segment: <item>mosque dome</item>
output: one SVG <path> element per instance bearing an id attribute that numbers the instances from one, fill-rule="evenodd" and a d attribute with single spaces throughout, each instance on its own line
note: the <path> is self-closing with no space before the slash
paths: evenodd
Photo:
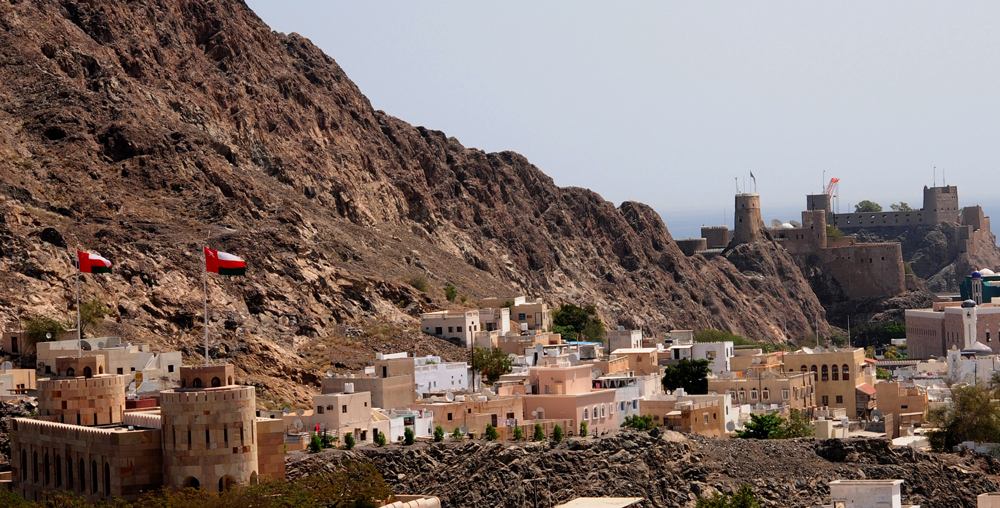
<path id="1" fill-rule="evenodd" d="M 973 300 L 970 299 L 963 301 L 961 307 L 964 308 L 972 308 L 977 306 L 976 302 Z"/>
<path id="2" fill-rule="evenodd" d="M 979 271 L 974 271 L 971 276 L 974 279 L 981 279 L 982 277 L 982 273 Z"/>
<path id="3" fill-rule="evenodd" d="M 993 276 L 997 275 L 994 271 L 987 268 L 988 269 L 982 269 L 979 271 L 982 277 Z"/>
<path id="4" fill-rule="evenodd" d="M 963 353 L 988 354 L 993 354 L 992 349 L 988 346 L 978 341 L 976 341 L 968 347 L 962 350 Z"/>

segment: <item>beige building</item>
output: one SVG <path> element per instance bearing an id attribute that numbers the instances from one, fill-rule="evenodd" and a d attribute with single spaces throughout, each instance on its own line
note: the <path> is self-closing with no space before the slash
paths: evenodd
<path id="1" fill-rule="evenodd" d="M 511 329 L 516 332 L 523 329 L 541 331 L 550 331 L 552 327 L 550 310 L 545 302 L 540 298 L 530 301 L 524 296 L 516 297 L 494 297 L 482 299 L 482 304 L 486 307 L 502 307 L 509 303 L 514 303 L 510 307 L 510 313 Z"/>
<path id="2" fill-rule="evenodd" d="M 759 373 L 751 372 L 751 377 L 724 376 L 708 379 L 708 391 L 713 392 L 730 394 L 733 401 L 739 404 L 781 404 L 797 409 L 810 409 L 816 406 L 816 396 L 814 378 L 811 373 L 803 373 L 773 374 L 768 371 Z"/>
<path id="3" fill-rule="evenodd" d="M 658 364 L 658 353 L 657 348 L 628 348 L 626 349 L 617 349 L 612 352 L 612 357 L 625 357 L 628 362 L 628 370 L 632 371 L 637 375 L 642 376 L 660 373 L 660 368 Z"/>
<path id="4" fill-rule="evenodd" d="M 724 437 L 730 432 L 727 428 L 727 422 L 731 420 L 730 398 L 723 394 L 709 394 L 707 395 L 688 395 L 679 397 L 672 395 L 665 395 L 640 401 L 640 415 L 651 415 L 655 423 L 678 432 L 691 433 L 714 437 Z"/>
<path id="5" fill-rule="evenodd" d="M 875 384 L 876 394 L 876 407 L 887 417 L 886 422 L 891 424 L 892 428 L 887 430 L 892 432 L 891 438 L 900 437 L 900 429 L 924 422 L 927 415 L 928 409 L 928 394 L 916 387 L 901 387 L 899 383 L 893 382 L 881 382 Z"/>
<path id="6" fill-rule="evenodd" d="M 642 330 L 631 330 L 620 329 L 607 332 L 608 351 L 613 351 L 619 349 L 631 349 L 644 348 Z"/>
<path id="7" fill-rule="evenodd" d="M 284 442 L 282 421 L 256 418 L 254 387 L 233 385 L 233 367 L 225 364 L 181 368 L 181 388 L 161 392 L 162 407 L 131 412 L 125 410 L 125 375 L 106 373 L 103 354 L 56 358 L 54 377 L 39 381 L 39 418 L 15 418 L 11 429 L 12 489 L 29 500 L 40 500 L 49 490 L 65 490 L 85 496 L 89 501 L 118 497 L 131 501 L 163 487 L 189 487 L 220 491 L 232 485 L 256 483 L 261 475 L 284 480 Z"/>
<path id="8" fill-rule="evenodd" d="M 809 372 L 814 376 L 816 399 L 816 405 L 845 409 L 847 416 L 852 419 L 865 418 L 874 407 L 872 400 L 874 394 L 875 374 L 874 360 L 869 362 L 865 357 L 863 349 L 816 348 L 812 349 L 805 348 L 801 350 L 783 355 L 786 375 Z"/>
<path id="9" fill-rule="evenodd" d="M 438 311 L 421 314 L 421 330 L 427 334 L 442 338 L 455 340 L 465 347 L 469 347 L 473 342 L 477 332 L 484 331 L 480 325 L 480 316 L 479 311 Z"/>
<path id="10" fill-rule="evenodd" d="M 465 427 L 468 432 L 480 435 L 485 432 L 486 425 L 490 424 L 499 429 L 503 427 L 512 427 L 514 420 L 519 424 L 525 423 L 524 407 L 520 397 L 508 396 L 490 396 L 478 394 L 454 396 L 454 400 L 436 397 L 421 400 L 411 404 L 411 409 L 428 411 L 432 413 L 435 424 L 443 427 L 446 432 L 450 433 L 458 428 Z"/>
<path id="11" fill-rule="evenodd" d="M 740 373 L 747 377 L 757 377 L 758 373 L 769 372 L 779 374 L 784 371 L 782 359 L 784 352 L 779 352 L 763 353 L 761 349 L 755 348 L 750 349 L 735 349 L 733 357 L 730 360 L 730 371 Z"/>
<path id="12" fill-rule="evenodd" d="M 84 354 L 99 354 L 103 356 L 108 373 L 124 375 L 129 389 L 140 394 L 155 394 L 176 385 L 180 382 L 179 368 L 182 364 L 181 351 L 153 352 L 147 344 L 135 344 L 124 342 L 118 337 L 100 337 L 85 339 L 79 342 L 75 339 L 45 342 L 37 344 L 36 363 L 39 376 L 51 375 L 57 357 Z"/>
<path id="13" fill-rule="evenodd" d="M 24 369 L 4 368 L 7 364 L 0 366 L 0 400 L 6 400 L 20 398 L 27 394 L 29 390 L 33 391 L 37 389 L 36 377 L 36 373 L 34 369 Z"/>
<path id="14" fill-rule="evenodd" d="M 415 399 L 415 383 L 414 379 L 415 365 L 413 358 L 408 357 L 405 353 L 388 355 L 377 354 L 374 366 L 367 368 L 362 373 L 324 378 L 322 382 L 322 393 L 370 392 L 372 405 L 377 408 L 407 408 Z M 352 385 L 354 389 L 348 389 L 346 385 Z"/>
<path id="15" fill-rule="evenodd" d="M 30 355 L 35 353 L 36 347 L 34 341 L 28 338 L 26 332 L 22 331 L 9 331 L 0 335 L 0 352 L 11 356 Z M 52 340 L 76 340 L 78 336 L 77 329 L 72 329 L 62 333 L 59 337 L 53 337 Z"/>

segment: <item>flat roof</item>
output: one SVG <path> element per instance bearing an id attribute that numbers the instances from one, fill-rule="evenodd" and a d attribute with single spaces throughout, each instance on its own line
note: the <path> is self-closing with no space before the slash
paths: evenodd
<path id="1" fill-rule="evenodd" d="M 625 508 L 637 505 L 645 499 L 640 497 L 628 498 L 611 498 L 581 497 L 566 503 L 558 505 L 553 508 Z"/>
<path id="2" fill-rule="evenodd" d="M 614 350 L 611 354 L 628 354 L 645 353 L 649 353 L 656 352 L 658 348 L 652 347 L 648 348 L 622 348 Z"/>

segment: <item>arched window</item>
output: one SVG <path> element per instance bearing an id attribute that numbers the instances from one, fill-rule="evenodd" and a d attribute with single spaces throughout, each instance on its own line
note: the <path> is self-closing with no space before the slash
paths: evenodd
<path id="1" fill-rule="evenodd" d="M 594 419 L 596 420 L 598 417 L 598 406 L 595 405 L 593 408 L 592 412 L 593 418 Z"/>
<path id="2" fill-rule="evenodd" d="M 232 385 L 233 383 L 233 381 L 232 376 L 229 376 L 228 379 L 228 385 Z"/>
<path id="3" fill-rule="evenodd" d="M 817 367 L 816 365 L 812 365 L 810 370 L 813 373 L 814 381 L 818 381 L 819 377 L 818 379 Z"/>
<path id="4" fill-rule="evenodd" d="M 821 380 L 823 381 L 827 381 L 829 380 L 829 376 L 828 367 L 827 365 L 823 365 L 821 368 Z"/>
<path id="5" fill-rule="evenodd" d="M 55 479 L 55 487 L 60 488 L 62 485 L 62 464 L 61 457 L 57 454 L 55 457 L 54 465 Z"/>
<path id="6" fill-rule="evenodd" d="M 71 367 L 69 367 L 66 372 L 66 375 L 69 377 L 75 377 L 75 370 Z"/>
<path id="7" fill-rule="evenodd" d="M 201 388 L 202 386 L 202 382 L 200 378 L 197 377 L 192 380 L 192 387 L 195 388 Z"/>
<path id="8" fill-rule="evenodd" d="M 87 366 L 84 369 L 84 377 L 87 378 L 91 378 L 92 376 L 92 371 L 91 367 Z"/>
<path id="9" fill-rule="evenodd" d="M 605 404 L 601 404 L 601 416 L 603 419 L 606 415 L 606 406 Z"/>
<path id="10" fill-rule="evenodd" d="M 99 484 L 99 478 L 98 467 L 96 461 L 92 461 L 91 468 L 91 494 L 98 494 Z"/>
<path id="11" fill-rule="evenodd" d="M 28 465 L 27 458 L 27 454 L 25 450 L 21 450 L 21 479 L 23 482 L 27 482 Z"/>
<path id="12" fill-rule="evenodd" d="M 837 365 L 832 365 L 831 370 L 831 377 L 832 381 L 838 381 L 839 379 L 839 369 Z"/>
<path id="13" fill-rule="evenodd" d="M 750 394 L 750 398 L 753 402 L 754 401 L 758 399 L 758 393 L 756 389 L 751 389 Z"/>
<path id="14" fill-rule="evenodd" d="M 213 377 L 211 381 L 211 386 L 214 387 L 219 387 L 221 386 L 221 382 L 220 378 L 216 377 Z"/>
<path id="15" fill-rule="evenodd" d="M 68 490 L 73 490 L 74 486 L 73 465 L 73 461 L 71 457 L 67 457 L 66 466 L 67 464 L 67 481 L 66 486 Z"/>
<path id="16" fill-rule="evenodd" d="M 849 367 L 846 363 L 842 367 L 843 380 L 845 381 L 849 381 L 850 380 Z"/>
<path id="17" fill-rule="evenodd" d="M 49 485 L 51 480 L 50 469 L 49 454 L 46 450 L 43 455 L 43 479 L 44 477 L 43 485 Z"/>
<path id="18" fill-rule="evenodd" d="M 808 370 L 806 366 L 804 365 L 802 365 L 800 370 L 801 370 L 802 373 L 806 373 Z"/>
<path id="19" fill-rule="evenodd" d="M 111 475 L 110 466 L 107 461 L 104 466 L 104 495 L 110 497 L 111 493 Z"/>
<path id="20" fill-rule="evenodd" d="M 32 479 L 33 483 L 37 484 L 39 480 L 39 475 L 38 454 L 36 450 L 33 454 L 33 459 L 32 466 L 33 472 Z"/>
<path id="21" fill-rule="evenodd" d="M 583 416 L 583 420 L 588 420 L 589 418 L 589 410 L 588 408 L 584 408 Z"/>
<path id="22" fill-rule="evenodd" d="M 79 461 L 79 467 L 78 471 L 79 481 L 79 492 L 85 492 L 86 487 L 85 463 L 82 457 Z"/>
<path id="23" fill-rule="evenodd" d="M 104 370 L 103 366 L 99 366 L 98 369 L 98 373 L 100 374 L 104 374 Z"/>

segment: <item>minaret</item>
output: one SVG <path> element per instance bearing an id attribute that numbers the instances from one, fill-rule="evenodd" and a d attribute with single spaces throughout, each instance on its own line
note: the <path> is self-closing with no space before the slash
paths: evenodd
<path id="1" fill-rule="evenodd" d="M 982 274 L 978 271 L 973 271 L 971 278 L 971 298 L 977 305 L 981 305 L 983 301 L 982 288 Z"/>
<path id="2" fill-rule="evenodd" d="M 969 349 L 973 344 L 977 342 L 977 306 L 973 300 L 967 300 L 962 304 L 963 314 L 963 350 Z"/>

